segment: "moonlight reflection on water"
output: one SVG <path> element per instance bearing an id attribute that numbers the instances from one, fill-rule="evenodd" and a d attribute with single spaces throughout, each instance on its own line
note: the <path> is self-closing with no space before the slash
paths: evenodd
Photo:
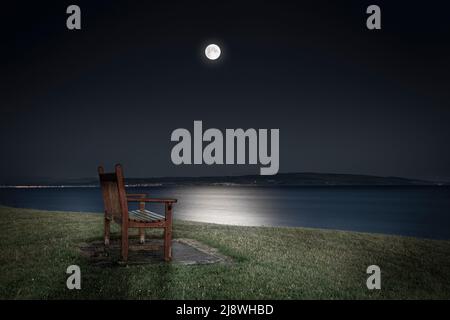
<path id="1" fill-rule="evenodd" d="M 270 198 L 270 190 L 259 190 L 255 193 L 249 192 L 240 192 L 239 188 L 229 187 L 198 187 L 191 188 L 178 195 L 181 199 L 178 218 L 182 219 L 223 224 L 228 224 L 258 226 L 265 225 L 269 226 L 274 224 L 274 218 L 272 213 L 277 209 L 272 207 L 272 203 L 267 201 L 261 201 L 261 197 Z"/>

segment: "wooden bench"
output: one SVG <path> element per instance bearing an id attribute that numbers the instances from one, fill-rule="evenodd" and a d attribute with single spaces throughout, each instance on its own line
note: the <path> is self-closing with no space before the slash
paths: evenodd
<path id="1" fill-rule="evenodd" d="M 105 173 L 103 167 L 98 167 L 98 171 L 103 198 L 105 211 L 104 224 L 104 242 L 107 247 L 110 241 L 110 222 L 113 221 L 121 225 L 121 258 L 125 263 L 128 259 L 128 236 L 130 228 L 139 228 L 140 243 L 145 243 L 145 228 L 164 228 L 164 259 L 169 262 L 172 256 L 171 251 L 172 229 L 172 220 L 173 204 L 178 201 L 175 199 L 169 199 L 147 198 L 146 194 L 126 194 L 122 165 L 115 165 L 115 172 L 111 173 Z M 161 203 L 165 205 L 165 213 L 164 215 L 145 209 L 145 203 Z M 139 203 L 139 209 L 129 211 L 128 206 L 128 202 L 134 202 Z"/>

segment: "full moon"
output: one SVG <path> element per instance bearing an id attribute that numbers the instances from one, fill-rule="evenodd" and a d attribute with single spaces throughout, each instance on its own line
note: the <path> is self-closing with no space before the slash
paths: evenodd
<path id="1" fill-rule="evenodd" d="M 215 60 L 219 58 L 221 54 L 221 51 L 219 46 L 215 44 L 211 44 L 206 47 L 205 52 L 206 57 L 211 60 Z"/>

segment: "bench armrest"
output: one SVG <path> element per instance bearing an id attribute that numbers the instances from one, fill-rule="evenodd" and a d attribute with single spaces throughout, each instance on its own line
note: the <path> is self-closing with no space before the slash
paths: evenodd
<path id="1" fill-rule="evenodd" d="M 177 199 L 159 198 L 133 198 L 135 197 L 128 198 L 127 196 L 127 201 L 132 202 L 141 202 L 160 203 L 176 203 L 177 201 Z"/>
<path id="2" fill-rule="evenodd" d="M 127 192 L 126 197 L 129 198 L 127 197 L 134 198 L 144 198 L 148 195 L 144 193 L 138 194 L 128 194 Z"/>

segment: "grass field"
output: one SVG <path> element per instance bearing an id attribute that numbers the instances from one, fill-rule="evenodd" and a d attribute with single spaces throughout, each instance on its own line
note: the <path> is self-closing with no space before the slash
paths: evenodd
<path id="1" fill-rule="evenodd" d="M 349 232 L 297 228 L 243 227 L 175 221 L 174 237 L 192 238 L 219 249 L 223 253 L 233 258 L 235 262 L 229 265 L 178 265 L 161 263 L 156 265 L 97 267 L 90 264 L 80 254 L 78 247 L 81 243 L 102 238 L 102 214 L 51 212 L 0 207 L 0 299 L 225 299 L 411 299 L 450 298 L 450 241 L 440 241 Z M 382 289 L 369 291 L 366 286 L 366 267 L 373 264 L 379 265 L 382 272 Z M 67 290 L 66 285 L 66 267 L 75 263 L 81 267 L 82 290 Z"/>

